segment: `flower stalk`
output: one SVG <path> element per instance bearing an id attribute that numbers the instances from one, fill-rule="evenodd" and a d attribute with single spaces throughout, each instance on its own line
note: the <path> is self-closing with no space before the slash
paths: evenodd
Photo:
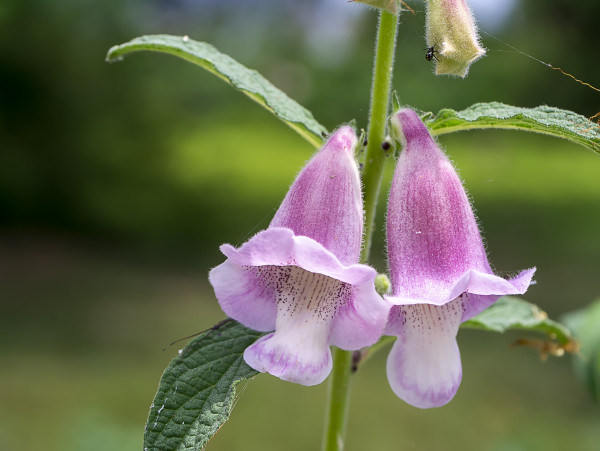
<path id="1" fill-rule="evenodd" d="M 361 262 L 367 262 L 370 250 L 375 218 L 376 209 L 387 152 L 381 148 L 386 136 L 386 126 L 389 113 L 390 98 L 398 20 L 398 16 L 385 11 L 381 11 L 379 21 L 371 96 L 370 114 L 368 127 L 366 155 L 362 175 L 365 217 L 364 241 Z"/>
<path id="2" fill-rule="evenodd" d="M 323 443 L 323 450 L 327 451 L 343 449 L 348 410 L 349 392 L 352 358 L 352 352 L 336 348 L 333 350 L 333 368 L 330 380 L 328 402 L 326 414 L 326 425 Z"/>
<path id="3" fill-rule="evenodd" d="M 362 175 L 365 222 L 363 247 L 360 261 L 364 263 L 368 262 L 375 220 L 376 209 L 387 152 L 382 147 L 386 134 L 386 126 L 389 113 L 390 96 L 398 21 L 398 16 L 386 11 L 380 11 L 371 95 L 366 154 Z M 323 451 L 341 451 L 344 446 L 345 427 L 347 419 L 352 357 L 352 352 L 336 348 L 334 352 L 332 373 L 329 388 Z"/>

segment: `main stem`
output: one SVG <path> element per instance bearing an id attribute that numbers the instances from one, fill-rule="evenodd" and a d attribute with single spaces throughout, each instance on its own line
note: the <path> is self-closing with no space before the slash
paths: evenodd
<path id="1" fill-rule="evenodd" d="M 333 367 L 330 379 L 326 417 L 326 427 L 323 445 L 323 450 L 328 451 L 340 451 L 343 449 L 348 407 L 350 378 L 352 355 L 352 351 L 345 351 L 338 348 L 334 348 L 333 353 Z"/>
<path id="2" fill-rule="evenodd" d="M 365 215 L 365 232 L 364 245 L 361 257 L 362 262 L 368 262 L 375 220 L 376 209 L 387 152 L 381 147 L 385 139 L 390 97 L 398 19 L 397 16 L 383 10 L 380 14 L 371 97 L 371 103 L 367 141 L 366 155 L 362 175 Z"/>
<path id="3" fill-rule="evenodd" d="M 382 147 L 385 137 L 392 77 L 398 16 L 382 10 L 379 17 L 370 110 L 366 155 L 362 175 L 364 193 L 365 227 L 364 247 L 361 256 L 361 262 L 368 262 L 374 226 L 376 207 L 387 153 Z M 333 367 L 329 387 L 325 434 L 323 444 L 323 451 L 341 451 L 344 446 L 345 430 L 347 419 L 351 369 L 352 365 L 352 352 L 335 348 L 333 354 Z"/>

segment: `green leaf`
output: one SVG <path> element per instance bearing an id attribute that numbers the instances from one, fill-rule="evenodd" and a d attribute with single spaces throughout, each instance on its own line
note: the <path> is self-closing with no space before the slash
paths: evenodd
<path id="1" fill-rule="evenodd" d="M 120 61 L 124 56 L 136 51 L 155 51 L 177 56 L 198 65 L 217 76 L 244 93 L 271 112 L 297 132 L 316 147 L 320 147 L 323 142 L 322 134 L 326 133 L 326 129 L 316 121 L 311 113 L 273 85 L 256 71 L 247 68 L 229 56 L 220 52 L 208 43 L 195 41 L 186 36 L 182 37 L 167 35 L 149 35 L 136 38 L 126 43 L 112 47 L 108 52 L 106 59 L 110 62 Z"/>
<path id="2" fill-rule="evenodd" d="M 521 130 L 550 135 L 566 139 L 600 154 L 600 126 L 585 117 L 570 111 L 547 106 L 540 106 L 533 108 L 524 108 L 512 106 L 497 102 L 477 103 L 462 111 L 447 109 L 440 110 L 437 115 L 426 113 L 421 117 L 434 135 L 440 135 L 457 131 L 492 128 Z"/>
<path id="3" fill-rule="evenodd" d="M 600 402 L 600 300 L 597 300 L 584 309 L 570 313 L 564 317 L 564 321 L 571 329 L 578 340 L 581 344 L 581 357 L 573 360 L 577 372 L 586 384 L 596 401 Z"/>
<path id="4" fill-rule="evenodd" d="M 226 320 L 191 341 L 169 365 L 162 376 L 157 393 L 151 406 L 144 437 L 144 451 L 201 450 L 229 417 L 234 403 L 236 384 L 259 374 L 247 365 L 243 359 L 243 351 L 263 333 L 251 330 L 232 320 Z"/>
<path id="5" fill-rule="evenodd" d="M 558 350 L 574 352 L 577 344 L 572 337 L 570 331 L 563 325 L 553 320 L 549 319 L 547 314 L 534 304 L 515 297 L 506 296 L 501 298 L 491 306 L 475 317 L 463 323 L 461 327 L 500 332 L 504 332 L 508 330 L 523 330 L 544 333 L 551 340 L 556 341 L 555 346 L 549 345 L 545 353 L 562 354 Z M 517 344 L 532 345 L 530 341 L 525 341 Z M 540 348 L 542 355 L 545 350 Z M 545 342 L 539 342 L 540 346 Z"/>

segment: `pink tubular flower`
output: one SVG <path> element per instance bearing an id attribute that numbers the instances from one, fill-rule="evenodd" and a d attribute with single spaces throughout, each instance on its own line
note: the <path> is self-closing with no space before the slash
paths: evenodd
<path id="1" fill-rule="evenodd" d="M 306 385 L 320 384 L 328 375 L 332 366 L 330 344 L 348 350 L 355 350 L 375 343 L 381 335 L 389 314 L 389 305 L 375 292 L 374 281 L 377 272 L 369 266 L 358 264 L 362 239 L 363 215 L 360 180 L 353 153 L 357 138 L 350 127 L 344 126 L 335 132 L 324 146 L 308 163 L 295 180 L 267 230 L 261 231 L 238 249 L 227 244 L 220 247 L 227 260 L 209 272 L 209 278 L 221 306 L 227 315 L 248 327 L 261 331 L 276 331 L 263 337 L 244 351 L 245 362 L 258 371 L 270 373 L 282 379 Z"/>
<path id="2" fill-rule="evenodd" d="M 451 163 L 433 140 L 425 126 L 414 111 L 405 108 L 392 117 L 392 127 L 404 149 L 398 160 L 389 198 L 387 222 L 387 237 L 388 257 L 393 295 L 384 297 L 393 304 L 385 334 L 398 336 L 388 358 L 387 367 L 388 379 L 393 390 L 403 401 L 420 408 L 440 407 L 449 402 L 457 391 L 462 375 L 460 356 L 456 340 L 459 325 L 482 311 L 504 295 L 523 294 L 529 286 L 535 269 L 526 270 L 509 280 L 496 276 L 490 268 L 476 221 L 463 186 Z"/>

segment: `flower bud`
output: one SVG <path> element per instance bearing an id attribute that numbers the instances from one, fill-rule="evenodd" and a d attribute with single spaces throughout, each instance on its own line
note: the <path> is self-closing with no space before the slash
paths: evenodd
<path id="1" fill-rule="evenodd" d="M 464 78 L 467 74 L 471 64 L 485 54 L 485 49 L 480 45 L 477 31 L 472 14 L 465 0 L 427 0 L 426 29 L 426 40 L 428 48 L 427 60 L 436 59 L 436 75 L 445 74 L 459 76 Z"/>

